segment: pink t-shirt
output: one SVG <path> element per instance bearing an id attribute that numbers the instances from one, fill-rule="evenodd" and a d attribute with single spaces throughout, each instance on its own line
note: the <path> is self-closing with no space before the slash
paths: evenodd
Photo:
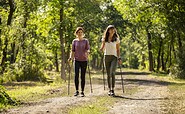
<path id="1" fill-rule="evenodd" d="M 74 39 L 72 43 L 72 51 L 75 52 L 74 55 L 74 60 L 79 61 L 87 61 L 88 60 L 87 53 L 87 52 L 90 48 L 89 41 L 86 39 L 81 40 L 75 39 Z"/>

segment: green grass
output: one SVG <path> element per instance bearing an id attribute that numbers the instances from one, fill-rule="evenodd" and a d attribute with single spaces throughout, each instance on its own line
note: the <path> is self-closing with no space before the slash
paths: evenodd
<path id="1" fill-rule="evenodd" d="M 12 97 L 23 102 L 34 101 L 40 100 L 53 96 L 52 93 L 50 96 L 50 90 L 57 89 L 61 87 L 61 85 L 52 84 L 48 84 L 48 85 L 40 83 L 34 82 L 35 85 L 33 86 L 28 86 L 24 85 L 20 86 L 14 86 L 13 88 L 10 86 L 6 88 L 12 88 L 6 92 Z M 28 83 L 30 83 L 29 81 Z"/>
<path id="2" fill-rule="evenodd" d="M 32 87 L 26 86 L 22 85 L 24 86 L 14 86 L 13 88 L 9 86 L 10 87 L 6 87 L 10 89 L 6 91 L 9 95 L 9 96 L 17 101 L 17 105 L 9 105 L 1 104 L 0 102 L 0 112 L 2 111 L 13 107 L 16 106 L 16 107 L 23 103 L 36 102 L 38 102 L 45 99 L 55 97 L 61 96 L 67 93 L 63 91 L 67 91 L 66 90 L 62 91 L 61 87 L 62 85 L 53 84 L 47 85 L 38 83 L 38 86 L 36 83 L 36 85 Z"/>
<path id="3" fill-rule="evenodd" d="M 170 91 L 169 90 L 170 95 L 169 96 L 169 100 L 167 104 L 166 105 L 167 108 L 166 111 L 168 114 L 185 114 L 185 81 L 181 81 L 183 80 L 179 81 L 174 81 L 177 82 L 173 84 L 168 87 Z"/>
<path id="4" fill-rule="evenodd" d="M 52 88 L 49 86 L 37 86 L 35 87 L 19 87 L 19 88 L 14 90 L 8 91 L 8 94 L 13 97 L 22 101 L 32 101 L 36 99 L 38 99 L 39 96 L 46 92 L 48 92 L 46 91 Z"/>
<path id="5" fill-rule="evenodd" d="M 185 114 L 185 80 L 179 79 L 174 78 L 166 74 L 167 75 L 163 74 L 152 74 L 154 75 L 150 75 L 153 77 L 169 83 L 168 87 L 169 91 L 168 99 L 166 100 L 162 103 L 163 107 L 163 110 L 164 114 Z"/>
<path id="6" fill-rule="evenodd" d="M 102 114 L 104 112 L 108 111 L 109 107 L 109 106 L 114 104 L 115 99 L 108 97 L 110 98 L 103 96 L 105 97 L 97 97 L 95 101 L 94 99 L 94 102 L 92 102 L 83 106 L 75 107 L 69 110 L 68 114 Z"/>
<path id="7" fill-rule="evenodd" d="M 59 81 L 59 80 L 52 83 L 46 84 L 47 83 L 35 82 L 28 81 L 26 82 L 13 82 L 5 84 L 4 85 L 5 89 L 6 87 L 6 92 L 11 98 L 16 100 L 18 103 L 19 104 L 33 102 L 37 102 L 42 100 L 45 99 L 53 97 L 61 96 L 65 94 L 66 94 L 66 90 L 61 87 L 65 85 L 64 81 Z M 2 111 L 10 108 L 14 106 L 11 105 L 9 105 L 1 104 L 0 102 L 0 112 Z"/>

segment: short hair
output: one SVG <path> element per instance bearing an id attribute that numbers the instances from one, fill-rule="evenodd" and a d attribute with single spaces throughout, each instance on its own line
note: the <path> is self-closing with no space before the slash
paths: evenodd
<path id="1" fill-rule="evenodd" d="M 74 34 L 75 36 L 79 30 L 82 30 L 84 33 L 84 31 L 83 27 L 77 27 Z"/>

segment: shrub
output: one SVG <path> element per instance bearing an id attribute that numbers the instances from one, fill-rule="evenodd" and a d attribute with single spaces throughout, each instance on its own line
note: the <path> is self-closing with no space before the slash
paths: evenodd
<path id="1" fill-rule="evenodd" d="M 4 106 L 9 105 L 17 105 L 18 103 L 18 102 L 10 97 L 5 91 L 4 87 L 0 85 L 0 104 L 2 105 L 6 105 Z"/>

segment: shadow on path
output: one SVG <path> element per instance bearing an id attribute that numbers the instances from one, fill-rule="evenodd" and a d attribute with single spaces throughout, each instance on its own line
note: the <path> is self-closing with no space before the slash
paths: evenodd
<path id="1" fill-rule="evenodd" d="M 175 84 L 177 84 L 173 82 L 163 81 L 155 79 L 125 79 L 123 80 L 127 83 L 125 84 L 132 84 L 145 85 L 160 85 L 165 86 Z"/>
<path id="2" fill-rule="evenodd" d="M 123 96 L 116 95 L 112 98 L 120 98 L 132 100 L 167 100 L 170 99 L 166 97 L 164 98 L 135 98 Z"/>
<path id="3" fill-rule="evenodd" d="M 138 72 L 126 71 L 124 72 L 116 72 L 116 84 L 122 84 L 121 81 L 121 73 L 123 76 L 123 81 L 124 85 L 132 84 L 141 85 L 145 85 L 150 86 L 159 85 L 163 86 L 172 85 L 185 85 L 185 83 L 178 83 L 167 81 L 163 81 L 156 78 L 151 78 L 148 76 L 152 73 L 144 72 Z M 137 77 L 139 78 L 133 78 L 125 77 L 125 75 L 132 75 L 134 76 L 136 75 L 145 76 L 149 78 L 144 79 Z M 103 79 L 99 78 L 95 78 L 101 82 L 103 82 Z M 105 81 L 107 81 L 106 78 L 107 80 L 106 74 L 105 72 Z"/>
<path id="4" fill-rule="evenodd" d="M 116 72 L 116 75 L 122 75 L 120 74 L 125 75 L 148 75 L 152 73 L 144 72 L 131 72 L 127 71 L 125 72 L 121 71 L 123 72 Z"/>

